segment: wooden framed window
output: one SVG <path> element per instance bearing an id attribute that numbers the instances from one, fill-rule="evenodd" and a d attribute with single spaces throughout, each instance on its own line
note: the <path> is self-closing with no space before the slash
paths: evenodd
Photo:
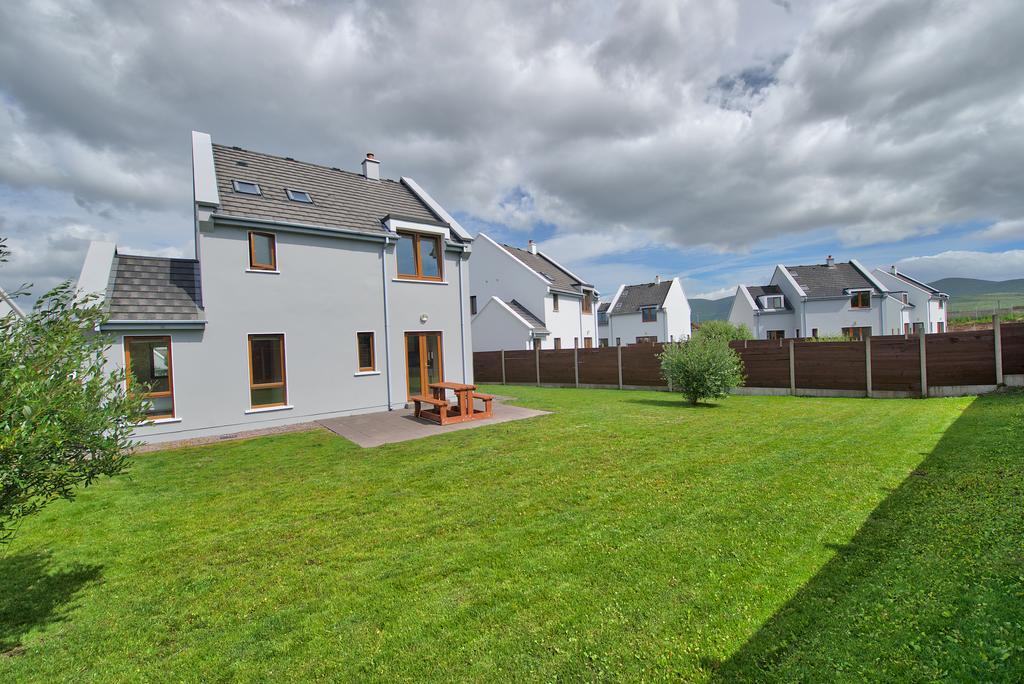
<path id="1" fill-rule="evenodd" d="M 766 339 L 771 340 L 777 340 L 784 339 L 785 335 L 785 330 L 768 330 L 766 333 Z"/>
<path id="2" fill-rule="evenodd" d="M 582 312 L 585 314 L 592 314 L 592 296 L 588 293 L 584 293 L 582 305 Z"/>
<path id="3" fill-rule="evenodd" d="M 147 420 L 174 418 L 173 376 L 171 342 L 170 336 L 125 336 L 124 341 L 125 367 L 127 371 L 127 388 L 138 390 L 147 401 L 146 412 Z"/>
<path id="4" fill-rule="evenodd" d="M 250 231 L 248 235 L 249 247 L 249 263 L 250 269 L 276 271 L 277 267 L 276 254 L 276 235 L 269 233 Z"/>
<path id="5" fill-rule="evenodd" d="M 635 339 L 637 344 L 653 344 L 657 343 L 657 336 L 639 336 Z"/>
<path id="6" fill-rule="evenodd" d="M 641 310 L 642 318 L 642 322 L 657 322 L 657 307 L 642 307 Z"/>
<path id="7" fill-rule="evenodd" d="M 871 336 L 871 329 L 870 325 L 865 327 L 846 327 L 842 328 L 842 333 L 845 337 L 856 340 L 862 340 Z"/>
<path id="8" fill-rule="evenodd" d="M 562 349 L 561 338 L 554 338 L 554 349 L 558 350 Z"/>
<path id="9" fill-rule="evenodd" d="M 552 310 L 556 312 L 559 311 L 559 295 L 556 293 L 552 293 Z"/>
<path id="10" fill-rule="evenodd" d="M 357 339 L 358 372 L 371 372 L 376 370 L 375 363 L 375 336 L 374 332 L 357 332 Z"/>
<path id="11" fill-rule="evenodd" d="M 851 308 L 860 309 L 866 309 L 871 307 L 871 292 L 867 290 L 862 291 L 858 291 L 851 294 Z"/>
<path id="12" fill-rule="evenodd" d="M 248 338 L 250 378 L 250 399 L 252 408 L 261 408 L 287 405 L 287 400 L 284 334 L 250 334 Z"/>
<path id="13" fill-rule="evenodd" d="M 936 332 L 939 333 L 944 333 L 945 331 L 945 323 L 941 321 L 940 321 L 936 323 Z"/>
<path id="14" fill-rule="evenodd" d="M 593 339 L 589 336 L 584 338 L 584 348 L 588 349 L 593 347 Z"/>
<path id="15" fill-rule="evenodd" d="M 478 310 L 477 307 L 477 296 L 470 296 L 470 311 L 471 315 L 476 315 Z"/>
<path id="16" fill-rule="evenodd" d="M 442 268 L 442 237 L 434 235 L 400 232 L 396 251 L 398 263 L 398 277 L 405 278 L 441 281 L 443 276 Z"/>

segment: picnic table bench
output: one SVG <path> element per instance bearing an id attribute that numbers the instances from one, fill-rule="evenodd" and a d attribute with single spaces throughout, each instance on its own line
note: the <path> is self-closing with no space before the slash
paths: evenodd
<path id="1" fill-rule="evenodd" d="M 485 419 L 492 416 L 492 404 L 494 396 L 475 392 L 476 385 L 448 382 L 429 383 L 430 396 L 422 395 L 409 397 L 414 404 L 416 417 L 433 421 L 443 425 L 477 419 Z M 453 407 L 446 397 L 448 390 L 456 395 L 456 403 Z M 473 402 L 477 399 L 481 400 L 484 406 L 483 410 L 476 410 Z M 433 408 L 427 409 L 422 408 L 425 403 Z"/>

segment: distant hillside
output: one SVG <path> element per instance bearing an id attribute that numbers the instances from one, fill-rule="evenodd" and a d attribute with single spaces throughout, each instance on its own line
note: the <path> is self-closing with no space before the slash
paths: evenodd
<path id="1" fill-rule="evenodd" d="M 934 287 L 948 294 L 952 297 L 962 297 L 1001 293 L 1015 293 L 1024 294 L 1024 278 L 1002 281 L 993 281 L 970 278 L 946 278 L 929 283 Z"/>
<path id="2" fill-rule="evenodd" d="M 711 320 L 727 320 L 733 300 L 733 296 L 720 299 L 713 300 L 696 298 L 689 301 L 691 308 L 691 320 L 694 322 L 701 322 Z"/>

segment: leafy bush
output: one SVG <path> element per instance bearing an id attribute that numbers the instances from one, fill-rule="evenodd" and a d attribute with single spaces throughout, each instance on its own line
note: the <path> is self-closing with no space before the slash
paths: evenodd
<path id="1" fill-rule="evenodd" d="M 100 476 L 119 474 L 127 465 L 127 455 L 134 443 L 129 439 L 136 423 L 144 418 L 143 400 L 128 395 L 124 388 L 124 372 L 107 373 L 104 352 L 110 341 L 96 332 L 104 317 L 100 304 L 93 299 L 79 297 L 72 284 L 68 281 L 43 295 L 32 312 L 23 319 L 13 314 L 0 317 L 0 546 L 11 540 L 20 520 L 59 498 L 72 499 L 78 486 L 87 486 Z M 0 263 L 7 259 L 0 239 Z"/>
<path id="2" fill-rule="evenodd" d="M 680 392 L 694 405 L 702 400 L 727 396 L 729 391 L 744 382 L 742 362 L 737 353 L 728 346 L 728 342 L 711 336 L 696 335 L 688 341 L 666 345 L 660 357 L 662 373 L 673 389 Z"/>
<path id="3" fill-rule="evenodd" d="M 722 320 L 712 320 L 701 324 L 694 336 L 718 340 L 726 342 L 738 340 L 747 340 L 754 338 L 749 328 L 744 324 L 732 324 L 731 322 Z"/>

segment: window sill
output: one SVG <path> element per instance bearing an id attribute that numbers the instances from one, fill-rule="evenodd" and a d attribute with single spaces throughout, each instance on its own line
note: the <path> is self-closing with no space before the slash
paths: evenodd
<path id="1" fill-rule="evenodd" d="M 377 370 L 371 371 L 359 371 L 352 374 L 356 377 L 365 376 L 370 376 L 381 375 L 381 371 Z"/>
<path id="2" fill-rule="evenodd" d="M 276 275 L 280 274 L 280 270 L 258 269 L 248 268 L 244 271 L 247 273 L 266 274 L 272 274 Z"/>
<path id="3" fill-rule="evenodd" d="M 439 285 L 446 285 L 450 284 L 442 280 L 437 280 L 414 278 L 392 278 L 393 282 Z"/>
<path id="4" fill-rule="evenodd" d="M 138 423 L 134 426 L 138 427 L 142 427 L 154 425 L 158 425 L 179 423 L 183 420 L 178 417 L 170 417 L 168 418 L 162 418 L 153 420 L 149 420 Z"/>
<path id="5" fill-rule="evenodd" d="M 245 411 L 245 415 L 252 414 L 263 413 L 290 410 L 294 408 L 292 405 L 282 405 L 280 406 L 272 406 L 257 408 L 252 408 Z"/>

